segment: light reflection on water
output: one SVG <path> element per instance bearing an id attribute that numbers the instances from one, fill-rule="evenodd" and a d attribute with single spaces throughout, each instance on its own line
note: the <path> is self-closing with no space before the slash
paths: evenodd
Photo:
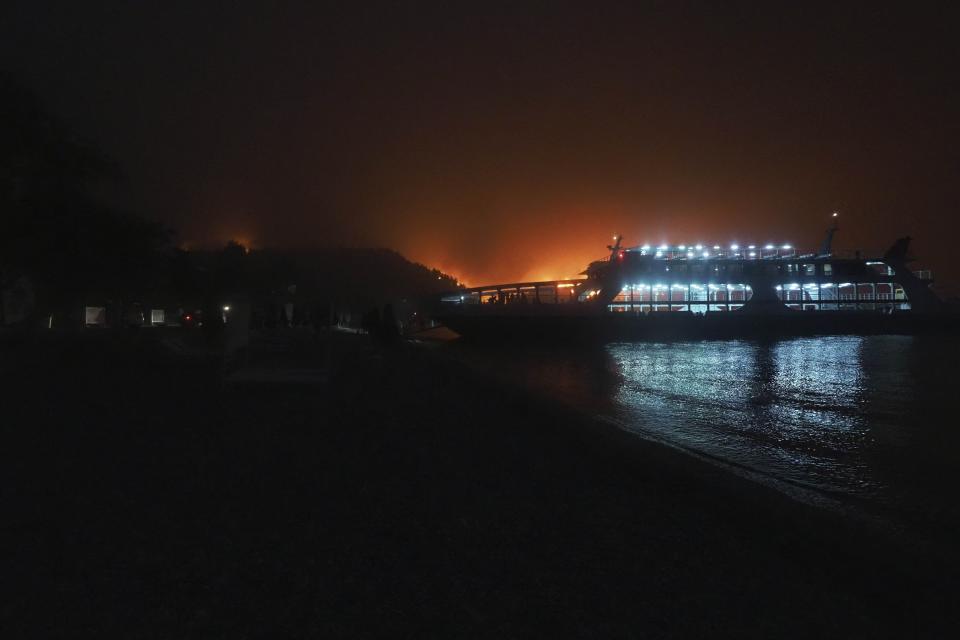
<path id="1" fill-rule="evenodd" d="M 960 479 L 960 430 L 953 425 L 960 399 L 954 373 L 960 358 L 960 341 L 956 337 L 840 336 L 767 341 L 704 341 L 681 343 L 618 343 L 592 349 L 570 350 L 543 347 L 475 350 L 463 354 L 474 365 L 583 411 L 617 423 L 619 427 L 755 473 L 761 477 L 826 494 L 844 503 L 876 508 L 898 519 L 946 526 L 960 535 Z"/>
<path id="2" fill-rule="evenodd" d="M 857 504 L 898 521 L 960 534 L 960 503 L 955 499 L 960 485 L 956 472 L 960 465 L 960 429 L 955 428 L 956 407 L 960 402 L 953 373 L 960 358 L 960 341 L 956 337 L 840 336 L 795 339 L 766 343 L 743 341 L 656 344 L 640 343 L 607 345 L 608 371 L 618 381 L 608 387 L 611 402 L 597 412 L 627 429 L 751 471 L 771 479 L 823 492 L 847 505 Z"/>
<path id="3" fill-rule="evenodd" d="M 837 337 L 796 340 L 765 345 L 746 341 L 675 344 L 619 344 L 607 346 L 614 368 L 623 377 L 612 410 L 620 425 L 653 434 L 669 442 L 788 481 L 828 491 L 874 492 L 877 482 L 858 455 L 870 433 L 863 409 L 866 401 L 861 356 L 864 337 Z"/>

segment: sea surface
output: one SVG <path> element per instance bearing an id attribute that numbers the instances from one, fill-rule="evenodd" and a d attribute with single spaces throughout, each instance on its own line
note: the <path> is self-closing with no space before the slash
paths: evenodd
<path id="1" fill-rule="evenodd" d="M 643 438 L 658 441 L 810 503 L 880 518 L 897 526 L 916 527 L 940 537 L 960 533 L 960 481 L 960 422 L 957 418 L 960 398 L 957 369 L 960 358 L 960 340 L 954 337 L 836 336 L 768 341 L 706 341 L 663 343 L 619 343 L 588 349 L 497 350 L 472 353 L 470 359 L 502 375 Z"/>

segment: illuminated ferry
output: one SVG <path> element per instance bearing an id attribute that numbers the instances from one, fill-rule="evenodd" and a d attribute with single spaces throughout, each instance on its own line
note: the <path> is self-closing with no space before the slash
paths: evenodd
<path id="1" fill-rule="evenodd" d="M 616 339 L 652 337 L 727 336 L 762 334 L 909 333 L 956 327 L 956 316 L 947 313 L 941 300 L 931 291 L 932 272 L 910 270 L 909 237 L 898 240 L 883 255 L 833 251 L 832 244 L 837 227 L 836 215 L 819 250 L 806 251 L 789 244 L 671 245 L 622 247 L 620 236 L 615 236 L 608 258 L 591 263 L 579 279 L 491 285 L 460 290 L 442 298 L 440 319 L 457 333 L 470 337 L 546 337 L 556 332 L 573 337 Z"/>

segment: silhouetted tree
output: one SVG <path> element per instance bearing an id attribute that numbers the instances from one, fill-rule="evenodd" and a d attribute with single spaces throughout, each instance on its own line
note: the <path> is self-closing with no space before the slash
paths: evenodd
<path id="1" fill-rule="evenodd" d="M 91 195 L 91 187 L 96 183 L 119 177 L 117 167 L 92 145 L 79 139 L 58 121 L 43 110 L 33 94 L 7 75 L 0 74 L 0 124 L 3 128 L 0 144 L 0 290 L 21 274 L 29 276 L 37 288 L 38 307 L 47 311 L 64 311 L 78 304 L 83 291 L 94 291 L 120 299 L 158 276 L 158 253 L 168 245 L 170 233 L 159 225 L 107 207 Z"/>

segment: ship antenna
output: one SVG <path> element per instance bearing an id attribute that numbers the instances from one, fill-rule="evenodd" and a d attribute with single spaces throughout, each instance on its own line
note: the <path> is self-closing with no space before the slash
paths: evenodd
<path id="1" fill-rule="evenodd" d="M 824 255 L 827 256 L 832 255 L 832 243 L 835 232 L 839 229 L 838 222 L 839 212 L 834 211 L 832 215 L 832 225 L 827 229 L 823 244 L 821 248 L 820 255 Z"/>

